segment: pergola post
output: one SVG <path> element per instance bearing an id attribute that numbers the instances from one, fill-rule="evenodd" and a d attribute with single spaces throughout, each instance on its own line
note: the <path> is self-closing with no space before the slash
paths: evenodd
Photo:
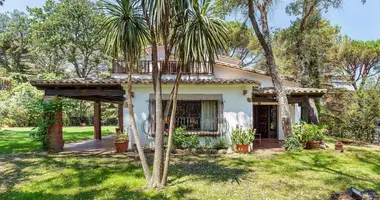
<path id="1" fill-rule="evenodd" d="M 123 115 L 124 117 L 123 112 L 123 104 L 118 104 L 118 127 L 120 131 L 121 132 L 125 131 L 123 130 L 124 126 L 124 122 Z"/>
<path id="2" fill-rule="evenodd" d="M 304 102 L 302 103 L 301 104 L 301 120 L 307 123 L 309 123 L 309 104 Z"/>
<path id="3" fill-rule="evenodd" d="M 94 104 L 94 139 L 99 140 L 101 140 L 101 102 L 99 101 L 95 101 Z"/>
<path id="4" fill-rule="evenodd" d="M 63 138 L 62 125 L 63 127 L 62 112 L 62 108 L 58 108 L 57 112 L 54 117 L 53 115 L 54 122 L 49 126 L 48 131 L 48 140 L 47 151 L 52 152 L 59 152 L 63 150 L 64 143 Z M 61 98 L 56 96 L 45 96 L 44 99 L 45 101 L 58 100 L 60 101 Z"/>

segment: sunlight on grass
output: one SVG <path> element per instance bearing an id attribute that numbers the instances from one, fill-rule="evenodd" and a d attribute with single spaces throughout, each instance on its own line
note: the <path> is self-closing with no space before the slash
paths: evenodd
<path id="1" fill-rule="evenodd" d="M 173 156 L 172 163 L 170 168 L 169 187 L 163 190 L 144 190 L 145 179 L 136 154 L 132 153 L 122 154 L 116 154 L 112 152 L 96 152 L 45 154 L 6 155 L 0 158 L 0 199 L 127 199 L 328 199 L 331 193 L 344 191 L 348 187 L 352 186 L 362 190 L 367 188 L 376 190 L 380 193 L 380 147 L 372 146 L 357 147 L 353 146 L 347 146 L 344 152 L 335 151 L 331 148 L 327 150 L 304 151 L 300 153 L 289 153 L 266 155 L 256 153 L 244 155 L 235 154 L 225 155 Z"/>
<path id="2" fill-rule="evenodd" d="M 3 153 L 31 152 L 36 152 L 41 151 L 41 147 L 39 143 L 31 140 L 29 137 L 29 133 L 33 130 L 29 127 L 26 128 L 24 127 L 16 127 L 14 128 L 0 129 L 0 154 Z M 63 127 L 63 136 L 65 143 L 68 143 L 85 140 L 93 138 L 94 133 L 94 129 L 91 125 L 86 127 Z M 103 126 L 102 129 L 102 135 L 108 135 L 115 131 L 115 126 Z"/>

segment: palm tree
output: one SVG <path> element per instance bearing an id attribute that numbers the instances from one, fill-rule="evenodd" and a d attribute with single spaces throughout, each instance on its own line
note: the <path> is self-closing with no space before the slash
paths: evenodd
<path id="1" fill-rule="evenodd" d="M 217 54 L 226 49 L 228 30 L 224 22 L 214 15 L 214 7 L 210 0 L 199 1 L 197 0 L 192 0 L 186 9 L 181 12 L 178 12 L 176 16 L 176 22 L 179 26 L 175 34 L 173 32 L 173 45 L 179 58 L 186 67 L 189 62 L 194 62 L 194 66 L 208 63 L 213 66 Z M 177 101 L 177 97 L 180 79 L 181 79 L 181 70 L 179 70 L 174 88 L 173 99 L 168 139 L 168 143 L 163 174 L 161 183 L 166 186 L 167 182 L 168 170 L 170 159 L 170 151 L 172 147 L 172 139 L 174 128 Z"/>
<path id="2" fill-rule="evenodd" d="M 132 75 L 133 67 L 140 56 L 146 42 L 149 38 L 148 28 L 140 5 L 138 1 L 128 0 L 116 0 L 116 3 L 105 1 L 105 9 L 108 14 L 104 21 L 104 28 L 106 36 L 107 51 L 115 57 L 122 53 L 125 65 L 128 70 L 128 95 L 127 100 L 129 115 L 133 133 L 146 180 L 149 181 L 151 177 L 150 171 L 140 142 L 133 109 L 132 98 Z"/>

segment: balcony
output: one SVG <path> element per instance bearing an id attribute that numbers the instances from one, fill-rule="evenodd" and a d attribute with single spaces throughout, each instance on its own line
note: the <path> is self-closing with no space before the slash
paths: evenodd
<path id="1" fill-rule="evenodd" d="M 209 62 L 200 64 L 191 62 L 187 68 L 187 69 L 183 70 L 184 75 L 185 74 L 192 75 L 213 75 L 214 72 L 213 67 Z M 133 74 L 151 74 L 153 69 L 152 65 L 152 61 L 144 60 L 140 60 L 133 68 Z M 178 73 L 178 66 L 182 66 L 182 62 L 178 61 L 169 61 L 169 63 L 168 67 L 164 67 L 163 61 L 158 61 L 159 68 L 161 65 L 162 67 L 162 73 L 168 75 L 173 75 Z M 128 73 L 128 69 L 124 67 L 124 62 L 122 61 L 114 61 L 113 64 L 112 69 L 112 73 L 115 73 L 124 74 Z"/>

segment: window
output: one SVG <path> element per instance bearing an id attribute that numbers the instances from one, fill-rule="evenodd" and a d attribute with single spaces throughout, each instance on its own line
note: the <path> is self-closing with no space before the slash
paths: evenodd
<path id="1" fill-rule="evenodd" d="M 214 131 L 212 132 L 218 131 L 218 101 L 214 100 L 177 100 L 177 106 L 175 123 L 175 127 L 184 127 L 190 131 Z M 166 108 L 167 101 L 163 101 L 163 108 Z M 169 128 L 169 121 L 165 126 L 165 128 Z M 170 115 L 169 118 L 170 120 Z"/>

